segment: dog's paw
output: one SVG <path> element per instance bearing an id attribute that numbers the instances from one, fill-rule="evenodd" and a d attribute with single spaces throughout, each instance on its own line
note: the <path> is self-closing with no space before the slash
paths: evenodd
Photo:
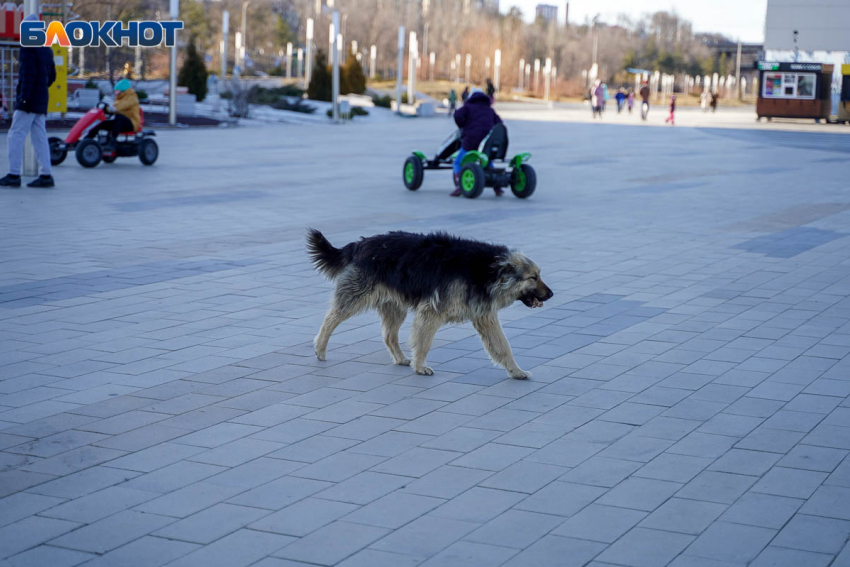
<path id="1" fill-rule="evenodd" d="M 531 378 L 531 373 L 526 371 L 518 370 L 517 371 L 509 372 L 509 376 L 514 379 L 521 380 L 525 380 Z"/>
<path id="2" fill-rule="evenodd" d="M 404 358 L 399 361 L 395 361 L 395 364 L 403 366 L 410 366 L 411 364 L 411 360 L 407 358 Z"/>
<path id="3" fill-rule="evenodd" d="M 315 351 L 317 359 L 320 361 L 326 361 L 326 352 L 321 352 L 317 350 Z"/>
<path id="4" fill-rule="evenodd" d="M 430 376 L 434 374 L 433 370 L 429 367 L 421 367 L 415 369 L 415 373 L 419 375 L 423 375 Z"/>

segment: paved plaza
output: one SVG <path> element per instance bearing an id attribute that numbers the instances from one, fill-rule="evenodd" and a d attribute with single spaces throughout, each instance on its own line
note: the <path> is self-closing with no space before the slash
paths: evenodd
<path id="1" fill-rule="evenodd" d="M 537 193 L 525 201 L 487 191 L 478 200 L 450 199 L 450 173 L 429 171 L 419 192 L 403 189 L 401 163 L 414 148 L 430 154 L 451 130 L 445 117 L 330 126 L 287 125 L 159 132 L 160 161 L 150 169 L 129 158 L 86 171 L 70 158 L 55 170 L 57 189 L 0 191 L 0 563 L 4 567 L 308 567 L 610 567 L 850 567 L 850 170 L 850 128 L 822 126 L 814 131 L 638 126 L 547 120 L 545 109 L 505 106 L 512 152 L 529 151 L 538 174 Z M 306 226 L 321 229 L 335 245 L 392 229 L 443 230 L 518 247 L 537 262 L 555 297 L 533 312 L 518 303 L 501 315 L 519 365 L 533 374 L 529 381 L 512 381 L 489 361 L 471 325 L 442 328 L 429 356 L 433 377 L 391 364 L 374 313 L 348 320 L 332 337 L 326 362 L 316 361 L 311 344 L 327 308 L 330 286 L 311 268 L 302 243 Z M 0 167 L 5 168 L 5 136 L 0 139 Z"/>

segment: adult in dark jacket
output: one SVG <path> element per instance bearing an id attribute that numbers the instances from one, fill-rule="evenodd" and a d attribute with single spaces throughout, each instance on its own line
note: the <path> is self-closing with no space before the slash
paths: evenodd
<path id="1" fill-rule="evenodd" d="M 459 176 L 461 169 L 461 162 L 468 151 L 477 150 L 481 143 L 487 136 L 494 125 L 503 122 L 497 113 L 491 108 L 491 99 L 479 89 L 473 88 L 469 97 L 463 106 L 455 112 L 454 117 L 456 123 L 461 130 L 461 148 L 458 152 L 453 164 L 454 177 L 456 189 L 450 196 L 460 196 L 461 192 L 459 180 Z M 496 194 L 501 195 L 503 191 L 496 189 Z"/>
<path id="2" fill-rule="evenodd" d="M 47 47 L 20 47 L 15 110 L 7 139 L 9 167 L 9 174 L 0 180 L 0 186 L 20 187 L 24 145 L 27 134 L 31 134 L 31 140 L 39 165 L 40 176 L 27 186 L 32 187 L 54 187 L 54 181 L 51 174 L 50 150 L 46 130 L 46 116 L 48 108 L 49 88 L 56 79 L 53 51 Z M 25 20 L 37 20 L 36 15 L 30 14 Z"/>

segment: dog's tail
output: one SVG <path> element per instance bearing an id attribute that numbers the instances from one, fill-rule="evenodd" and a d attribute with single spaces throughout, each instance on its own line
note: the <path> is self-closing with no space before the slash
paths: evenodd
<path id="1" fill-rule="evenodd" d="M 345 249 L 339 249 L 334 247 L 319 230 L 310 228 L 307 233 L 307 250 L 315 268 L 326 277 L 331 280 L 335 280 L 343 270 L 350 262 L 350 258 L 348 258 Z"/>

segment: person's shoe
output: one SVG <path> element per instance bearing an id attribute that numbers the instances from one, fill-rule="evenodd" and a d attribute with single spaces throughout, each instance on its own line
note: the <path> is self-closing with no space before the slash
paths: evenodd
<path id="1" fill-rule="evenodd" d="M 19 175 L 15 176 L 11 174 L 8 174 L 0 180 L 0 186 L 11 187 L 21 187 L 21 179 Z"/>
<path id="2" fill-rule="evenodd" d="M 498 187 L 495 187 L 494 190 L 497 197 L 500 197 L 504 194 L 504 190 Z"/>
<path id="3" fill-rule="evenodd" d="M 462 192 L 461 188 L 457 187 L 450 195 L 452 197 L 457 197 L 461 196 Z"/>
<path id="4" fill-rule="evenodd" d="M 54 179 L 49 175 L 41 175 L 31 182 L 27 184 L 27 187 L 34 188 L 51 188 L 55 186 Z"/>

